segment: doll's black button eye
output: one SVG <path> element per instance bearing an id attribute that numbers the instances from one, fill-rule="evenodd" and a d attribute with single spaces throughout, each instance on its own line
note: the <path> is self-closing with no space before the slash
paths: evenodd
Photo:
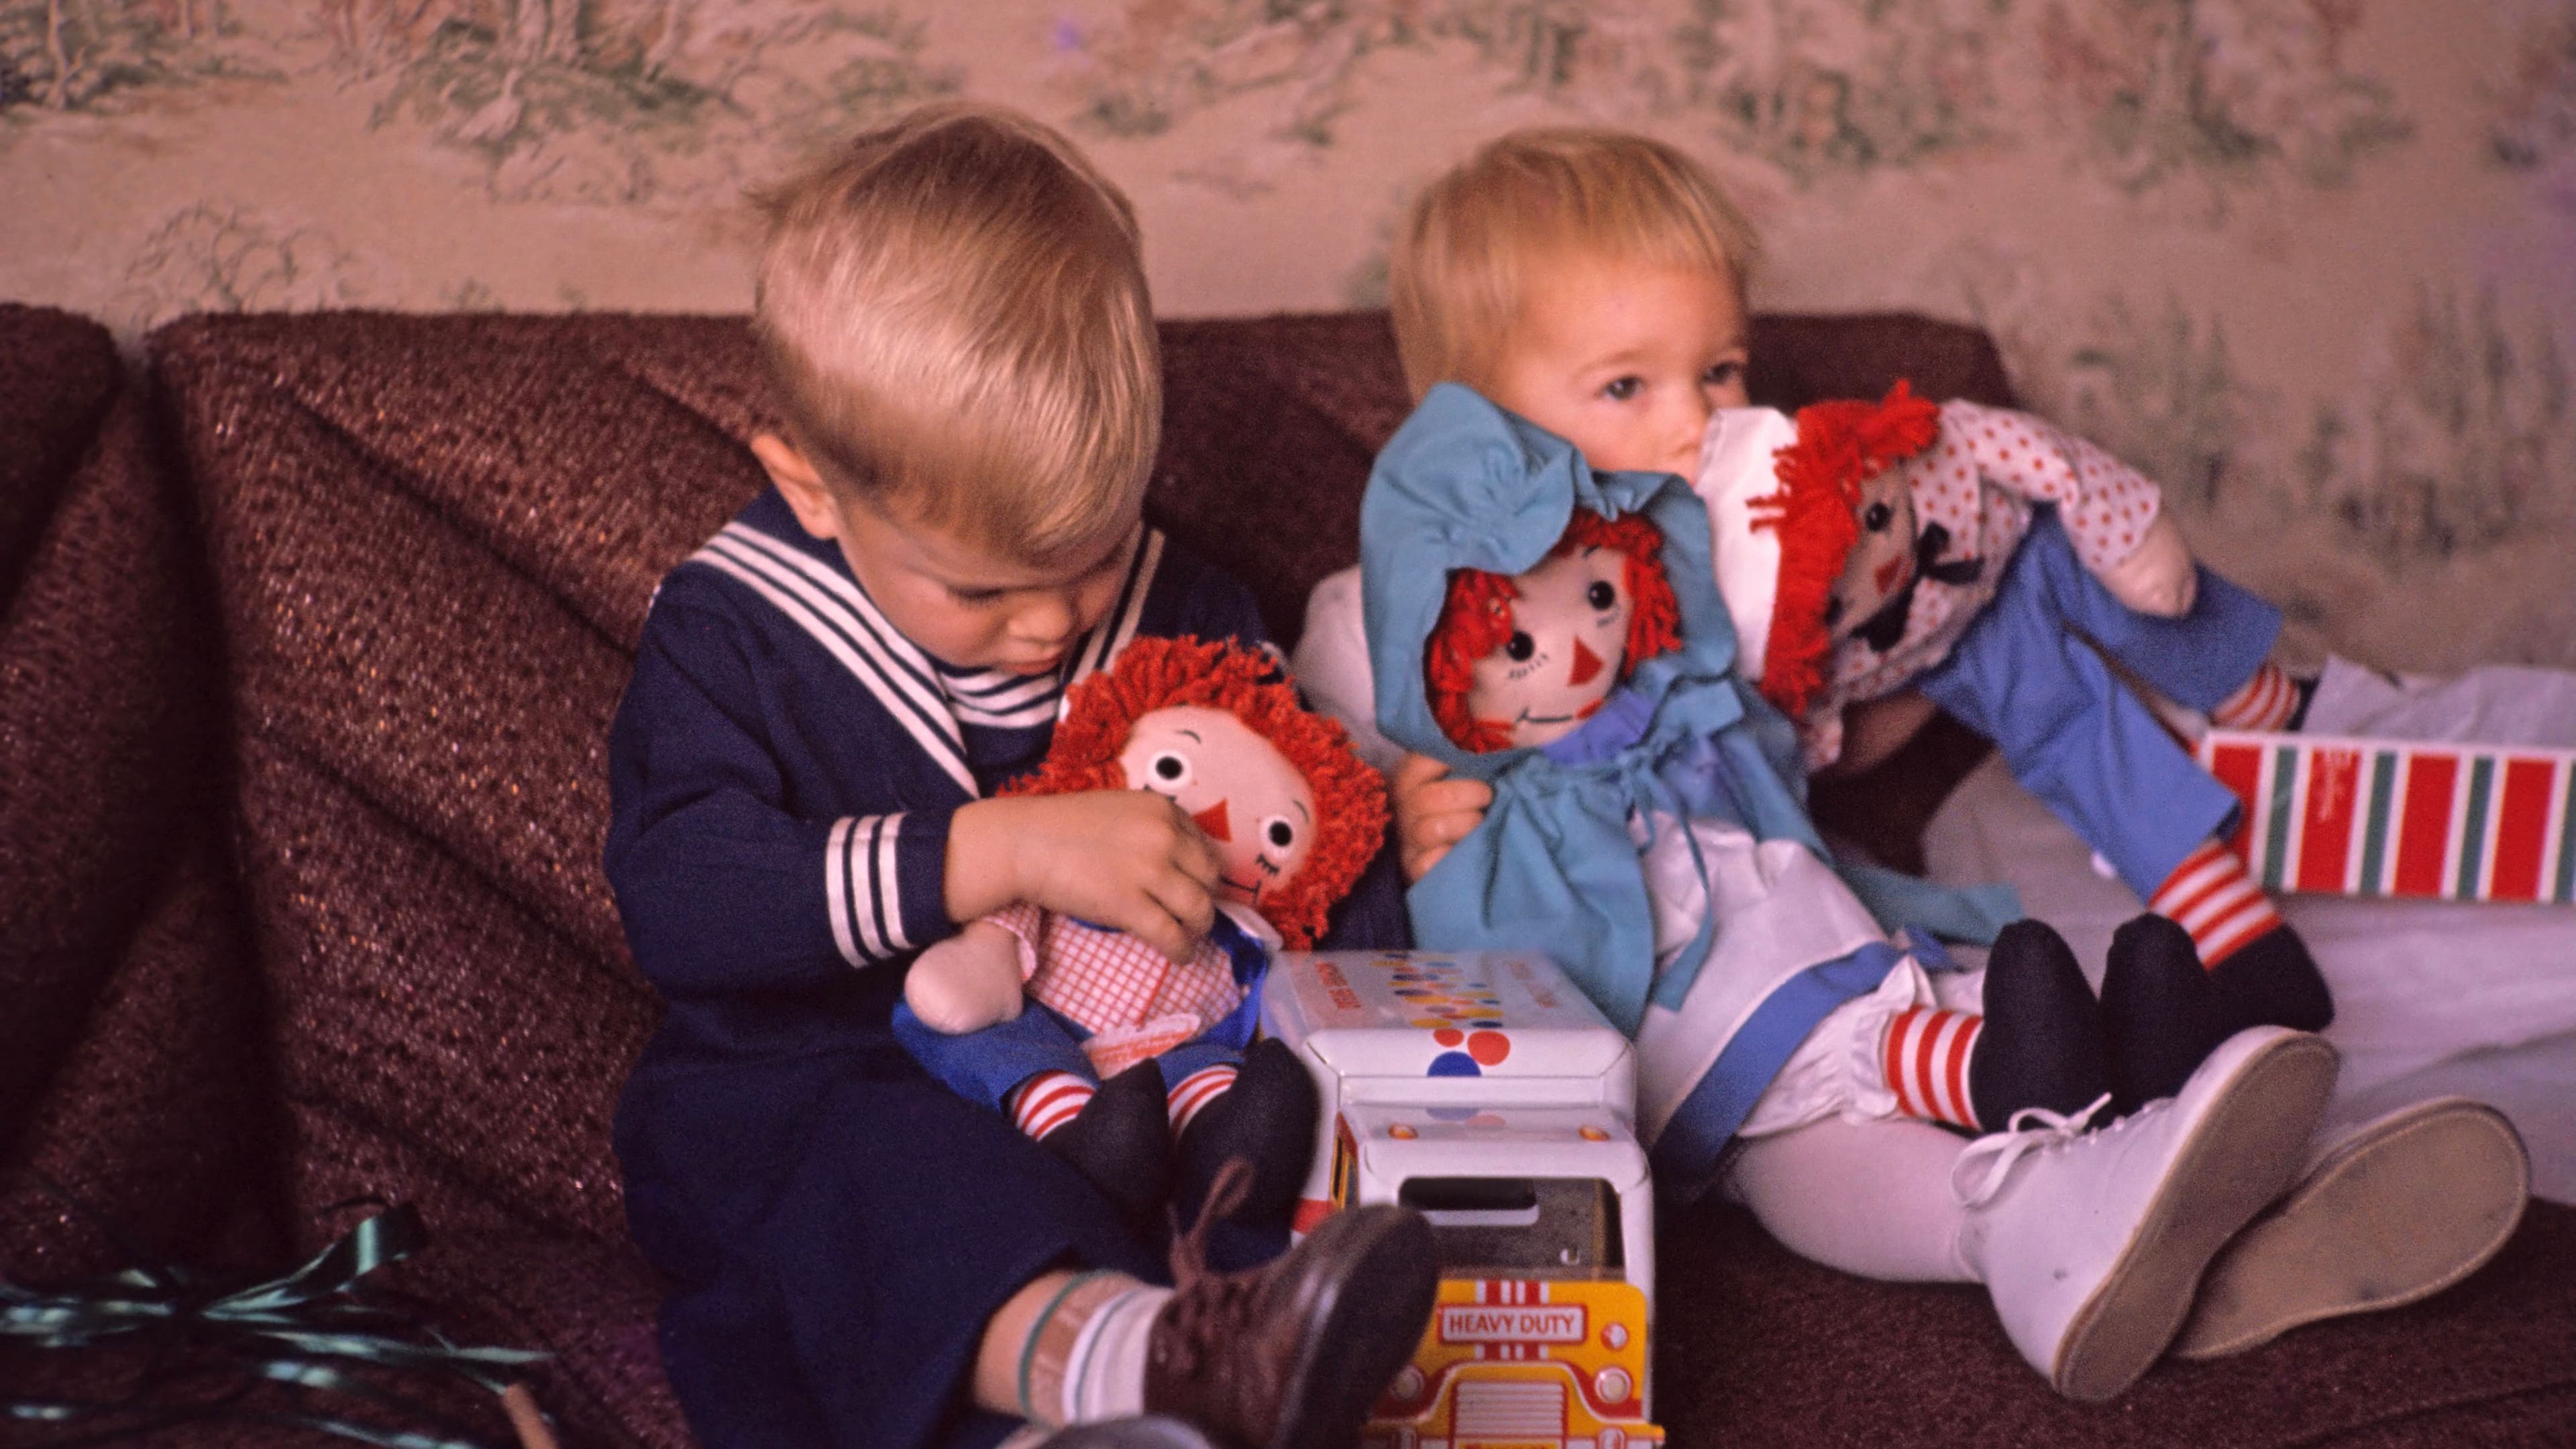
<path id="1" fill-rule="evenodd" d="M 1186 764 L 1178 756 L 1167 754 L 1156 757 L 1152 763 L 1152 768 L 1157 777 L 1166 781 L 1176 781 L 1182 778 L 1187 772 Z"/>
<path id="2" fill-rule="evenodd" d="M 1610 609 L 1618 602 L 1615 588 L 1606 581 L 1596 580 L 1588 588 L 1587 599 L 1591 607 L 1597 611 L 1605 611 Z"/>
<path id="3" fill-rule="evenodd" d="M 1514 662 L 1525 662 L 1533 656 L 1535 651 L 1535 640 L 1525 631 L 1515 631 L 1503 647 L 1507 658 Z"/>
<path id="4" fill-rule="evenodd" d="M 1845 611 L 1845 602 L 1840 596 L 1830 598 L 1825 610 L 1824 619 L 1829 629 L 1837 626 Z"/>
<path id="5" fill-rule="evenodd" d="M 1892 509 L 1883 502 L 1874 502 L 1865 510 L 1863 521 L 1866 528 L 1872 532 L 1882 532 L 1886 530 L 1892 517 Z"/>
<path id="6" fill-rule="evenodd" d="M 1266 832 L 1269 844 L 1278 849 L 1284 850 L 1293 844 L 1295 836 L 1293 828 L 1284 820 L 1273 820 L 1268 826 Z"/>

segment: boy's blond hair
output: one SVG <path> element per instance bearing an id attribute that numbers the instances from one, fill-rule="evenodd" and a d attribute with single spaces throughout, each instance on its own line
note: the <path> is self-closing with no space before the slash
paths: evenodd
<path id="1" fill-rule="evenodd" d="M 1014 111 L 967 103 L 920 108 L 755 198 L 768 220 L 754 313 L 754 327 L 782 393 L 787 435 L 836 491 L 1023 561 L 1041 564 L 1095 546 L 1134 524 L 1156 450 L 1161 409 L 1160 359 L 1134 217 L 1127 200 L 1060 134 Z"/>
<path id="2" fill-rule="evenodd" d="M 1739 297 L 1759 258 L 1759 240 L 1751 225 L 1698 164 L 1672 146 L 1632 133 L 1586 126 L 1518 130 L 1495 140 L 1433 183 L 1411 206 L 1390 255 L 1390 306 L 1406 382 L 1417 399 L 1443 379 L 1486 387 L 1530 288 L 1544 285 L 1547 268 L 1577 257 L 1655 265 L 1702 266 L 1727 274 Z"/>

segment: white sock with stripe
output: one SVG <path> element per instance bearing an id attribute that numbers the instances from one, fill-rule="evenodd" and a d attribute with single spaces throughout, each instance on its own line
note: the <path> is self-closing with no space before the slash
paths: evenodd
<path id="1" fill-rule="evenodd" d="M 2203 844 L 2179 865 L 2148 901 L 2149 910 L 2179 922 L 2189 934 L 2205 968 L 2215 968 L 2237 950 L 2284 924 L 2270 900 L 2249 874 L 2243 862 L 2214 839 Z"/>
<path id="2" fill-rule="evenodd" d="M 1130 1280 L 1130 1286 L 1091 1311 L 1073 1345 L 1064 1378 L 1063 1399 L 1068 1423 L 1087 1423 L 1142 1414 L 1146 1363 L 1152 1325 L 1174 1291 Z"/>
<path id="3" fill-rule="evenodd" d="M 1918 1007 L 1903 1012 L 1888 1023 L 1882 1053 L 1882 1071 L 1903 1115 L 1979 1130 L 1968 1087 L 1968 1066 L 1984 1025 L 1983 1017 L 1974 1013 Z"/>
<path id="4" fill-rule="evenodd" d="M 1072 1121 L 1095 1096 L 1098 1087 L 1068 1072 L 1052 1069 L 1032 1075 L 1013 1094 L 1009 1107 L 1014 1125 L 1033 1140 L 1043 1140 L 1047 1135 Z"/>
<path id="5" fill-rule="evenodd" d="M 2223 728 L 2244 730 L 2271 731 L 2284 729 L 2299 704 L 2299 689 L 2289 675 L 2277 664 L 2266 662 L 2241 688 L 2210 711 L 2211 724 Z"/>
<path id="6" fill-rule="evenodd" d="M 1220 1062 L 1192 1073 L 1170 1088 L 1167 1093 L 1167 1111 L 1171 1136 L 1177 1140 L 1199 1113 L 1233 1086 L 1238 1074 L 1237 1066 Z"/>
<path id="7" fill-rule="evenodd" d="M 1143 1412 L 1144 1380 L 1152 1326 L 1173 1292 L 1116 1272 L 1094 1271 L 1071 1276 L 1042 1311 L 1021 1349 L 1017 1387 L 1020 1413 L 1032 1424 L 1052 1428 L 1134 1416 Z"/>

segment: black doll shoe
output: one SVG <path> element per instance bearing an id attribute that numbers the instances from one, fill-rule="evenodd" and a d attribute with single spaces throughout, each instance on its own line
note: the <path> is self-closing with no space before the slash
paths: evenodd
<path id="1" fill-rule="evenodd" d="M 1246 1050 L 1234 1084 L 1195 1115 L 1179 1138 L 1177 1200 L 1191 1208 L 1203 1201 L 1220 1168 L 1231 1158 L 1245 1158 L 1253 1167 L 1252 1184 L 1235 1216 L 1249 1223 L 1285 1221 L 1307 1177 L 1315 1145 L 1318 1099 L 1311 1075 L 1286 1045 L 1265 1037 Z"/>
<path id="2" fill-rule="evenodd" d="M 1072 1121 L 1041 1138 L 1041 1145 L 1069 1163 L 1101 1192 L 1131 1224 L 1149 1230 L 1157 1224 L 1169 1187 L 1171 1152 L 1163 1083 L 1157 1064 L 1149 1060 L 1136 1063 L 1104 1083 Z"/>
<path id="3" fill-rule="evenodd" d="M 2024 919 L 2005 928 L 1990 951 L 1983 990 L 1984 1025 L 1968 1068 L 1969 1096 L 1978 1121 L 1988 1131 L 2005 1131 L 2013 1113 L 2032 1106 L 2068 1116 L 2081 1111 L 2110 1088 L 2100 1013 L 2088 983 L 2063 937 L 2042 922 Z"/>
<path id="4" fill-rule="evenodd" d="M 2289 925 L 2281 924 L 2234 951 L 2207 972 L 2232 1029 L 2240 1030 L 2257 1025 L 2276 1025 L 2309 1032 L 2323 1031 L 2334 1019 L 2331 993 L 2303 941 Z"/>
<path id="5" fill-rule="evenodd" d="M 2126 1114 L 2145 1102 L 2175 1095 L 2215 1047 L 2237 1030 L 2216 983 L 2202 965 L 2188 932 L 2171 918 L 2147 912 L 2118 927 L 2108 953 L 2101 1002 L 2116 1113 Z"/>

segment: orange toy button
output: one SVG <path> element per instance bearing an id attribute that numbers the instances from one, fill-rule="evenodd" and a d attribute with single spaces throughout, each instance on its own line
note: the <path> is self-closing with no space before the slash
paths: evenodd
<path id="1" fill-rule="evenodd" d="M 1400 1140 L 1414 1140 L 1418 1135 L 1417 1130 L 1408 1124 L 1399 1123 L 1391 1125 L 1388 1129 L 1388 1136 Z"/>
<path id="2" fill-rule="evenodd" d="M 1598 1142 L 1610 1140 L 1610 1134 L 1597 1126 L 1585 1125 L 1579 1129 L 1580 1135 L 1586 1140 Z"/>

